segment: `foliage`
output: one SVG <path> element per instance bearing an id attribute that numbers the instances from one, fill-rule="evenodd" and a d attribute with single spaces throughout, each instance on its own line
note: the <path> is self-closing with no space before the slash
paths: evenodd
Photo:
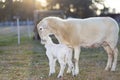
<path id="1" fill-rule="evenodd" d="M 78 17 L 82 17 L 85 18 L 83 17 L 95 16 L 95 15 L 94 11 L 89 8 L 90 5 L 92 5 L 92 0 L 52 0 L 50 6 L 55 6 L 53 5 L 59 4 L 60 5 L 60 9 L 66 11 L 66 14 L 69 16 Z M 75 9 L 73 11 L 70 9 Z"/>
<path id="2" fill-rule="evenodd" d="M 17 16 L 21 18 L 22 20 L 26 20 L 27 18 L 32 19 L 33 19 L 33 11 L 34 7 L 32 6 L 34 6 L 33 2 L 34 4 L 34 0 L 23 0 L 22 2 L 20 1 L 6 0 L 6 2 L 0 2 L 0 10 L 1 8 L 0 13 L 1 13 L 0 16 L 0 21 L 6 21 L 6 20 L 10 21 L 15 19 L 15 16 Z"/>
<path id="3" fill-rule="evenodd" d="M 90 6 L 94 4 L 93 1 L 97 2 L 98 3 L 102 2 L 104 0 L 47 0 L 48 4 L 46 7 L 42 7 L 42 6 L 39 1 L 38 3 L 36 0 L 18 0 L 14 1 L 12 0 L 7 0 L 4 2 L 0 1 L 0 21 L 4 21 L 8 20 L 9 21 L 14 20 L 14 16 L 19 16 L 21 20 L 26 20 L 28 18 L 33 20 L 33 14 L 34 10 L 38 9 L 40 10 L 44 10 L 59 9 L 65 11 L 65 14 L 68 16 L 79 17 L 83 18 L 87 17 L 94 16 L 96 15 L 95 10 L 94 8 L 90 8 Z"/>

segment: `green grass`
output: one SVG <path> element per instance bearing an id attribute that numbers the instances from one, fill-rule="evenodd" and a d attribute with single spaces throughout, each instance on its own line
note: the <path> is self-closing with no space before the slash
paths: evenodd
<path id="1" fill-rule="evenodd" d="M 0 34 L 0 80 L 59 80 L 59 79 L 56 78 L 58 74 L 60 68 L 58 62 L 56 68 L 56 73 L 54 74 L 50 77 L 48 77 L 49 69 L 48 60 L 46 55 L 45 54 L 45 49 L 43 45 L 41 45 L 39 41 L 34 41 L 31 39 L 27 37 L 23 36 L 21 38 L 21 43 L 19 46 L 17 43 L 17 37 L 15 34 L 11 35 L 5 34 Z M 120 80 L 120 55 L 118 56 L 118 60 L 117 71 L 114 72 L 104 71 L 104 69 L 106 65 L 107 59 L 107 55 L 103 48 L 91 49 L 86 49 L 82 48 L 79 65 L 80 72 L 78 76 L 74 77 L 71 76 L 71 74 L 66 74 L 66 68 L 65 70 L 63 79 L 60 80 L 64 80 Z M 118 43 L 118 47 L 120 51 L 120 46 Z"/>

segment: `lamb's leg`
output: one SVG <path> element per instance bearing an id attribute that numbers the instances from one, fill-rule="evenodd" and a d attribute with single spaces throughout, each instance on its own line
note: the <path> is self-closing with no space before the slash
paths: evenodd
<path id="1" fill-rule="evenodd" d="M 53 70 L 54 74 L 55 72 L 56 60 L 58 59 L 54 58 L 53 61 Z"/>
<path id="2" fill-rule="evenodd" d="M 59 59 L 60 67 L 60 71 L 57 77 L 57 78 L 61 78 L 63 75 L 66 64 L 63 60 L 60 61 Z"/>
<path id="3" fill-rule="evenodd" d="M 72 69 L 72 66 L 75 66 L 73 65 L 71 59 L 72 61 L 72 55 L 67 55 L 69 56 L 67 61 L 68 67 L 67 73 L 71 73 Z M 70 54 L 70 53 L 69 52 L 69 54 Z"/>
<path id="4" fill-rule="evenodd" d="M 67 73 L 71 73 L 71 70 L 73 75 L 74 75 L 74 64 L 72 62 L 72 50 L 70 50 L 68 54 L 67 59 L 68 68 Z"/>
<path id="5" fill-rule="evenodd" d="M 55 74 L 55 68 L 53 67 L 54 63 L 54 59 L 51 57 L 49 60 L 49 68 L 50 66 L 49 76 L 51 76 L 54 72 Z"/>
<path id="6" fill-rule="evenodd" d="M 68 68 L 67 73 L 71 73 L 72 70 L 72 74 L 74 77 L 75 74 L 74 70 L 74 66 L 72 62 L 72 59 L 68 61 Z"/>

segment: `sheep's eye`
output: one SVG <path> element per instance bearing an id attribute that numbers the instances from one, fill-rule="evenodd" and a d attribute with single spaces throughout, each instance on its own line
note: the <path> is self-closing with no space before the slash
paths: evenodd
<path id="1" fill-rule="evenodd" d="M 39 29 L 42 30 L 42 28 Z"/>

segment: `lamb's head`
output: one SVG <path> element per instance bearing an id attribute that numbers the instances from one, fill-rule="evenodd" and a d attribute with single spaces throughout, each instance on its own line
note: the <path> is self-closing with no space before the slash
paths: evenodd
<path id="1" fill-rule="evenodd" d="M 47 45 L 48 44 L 54 44 L 50 36 L 48 35 L 46 36 L 44 36 L 41 40 L 41 44 Z"/>
<path id="2" fill-rule="evenodd" d="M 43 36 L 45 37 L 41 38 L 41 44 L 45 44 L 43 45 L 47 44 L 47 40 L 48 36 Z"/>

